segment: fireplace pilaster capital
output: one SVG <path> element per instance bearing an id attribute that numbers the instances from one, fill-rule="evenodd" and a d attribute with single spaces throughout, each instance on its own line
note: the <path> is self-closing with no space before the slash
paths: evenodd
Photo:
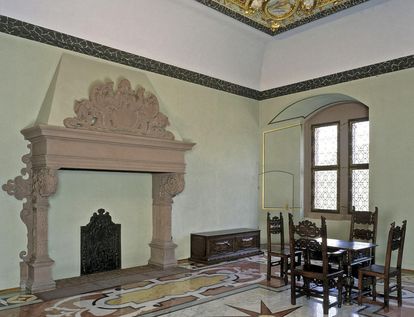
<path id="1" fill-rule="evenodd" d="M 33 184 L 32 189 L 33 193 L 32 194 L 34 198 L 38 201 L 42 198 L 47 198 L 52 195 L 56 192 L 58 182 L 57 171 L 56 169 L 52 169 L 48 167 L 39 168 L 33 169 Z"/>
<path id="2" fill-rule="evenodd" d="M 153 196 L 154 204 L 160 204 L 171 205 L 174 197 L 183 191 L 185 186 L 184 174 L 180 173 L 153 173 Z"/>

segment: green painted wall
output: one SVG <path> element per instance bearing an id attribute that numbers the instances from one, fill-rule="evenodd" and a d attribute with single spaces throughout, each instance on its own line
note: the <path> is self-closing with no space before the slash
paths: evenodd
<path id="1" fill-rule="evenodd" d="M 74 99 L 88 98 L 88 89 L 93 82 L 128 78 L 135 89 L 140 84 L 158 96 L 161 111 L 168 116 L 177 138 L 196 142 L 194 149 L 186 154 L 186 186 L 184 192 L 175 197 L 173 207 L 173 238 L 178 245 L 176 256 L 181 259 L 189 256 L 189 238 L 191 232 L 195 232 L 240 227 L 257 227 L 259 139 L 259 111 L 256 101 L 166 77 L 67 52 L 53 47 L 6 35 L 0 33 L 1 106 L 0 127 L 1 131 L 0 180 L 1 185 L 18 175 L 23 165 L 20 157 L 27 152 L 26 143 L 19 131 L 37 121 L 60 125 L 64 117 L 73 115 L 72 110 Z M 79 227 L 86 224 L 93 212 L 102 207 L 110 212 L 114 221 L 122 224 L 122 253 L 123 267 L 147 264 L 149 257 L 149 243 L 151 239 L 151 174 L 80 171 L 60 171 L 58 190 L 50 200 L 49 224 L 50 256 L 55 260 L 54 279 L 79 275 Z M 21 202 L 1 191 L 0 200 L 2 219 L 0 226 L 0 290 L 19 286 L 18 254 L 26 245 L 26 229 L 20 219 Z M 51 82 L 59 89 L 54 93 L 48 92 Z"/>
<path id="2" fill-rule="evenodd" d="M 378 206 L 379 210 L 378 261 L 382 261 L 384 256 L 388 229 L 391 222 L 395 221 L 400 224 L 404 219 L 408 219 L 407 232 L 407 245 L 404 257 L 404 268 L 414 269 L 414 254 L 409 252 L 409 241 L 414 238 L 414 216 L 411 199 L 414 191 L 414 110 L 413 106 L 414 94 L 413 86 L 414 78 L 414 70 L 410 69 L 340 84 L 267 100 L 260 102 L 260 127 L 263 132 L 275 127 L 266 125 L 278 112 L 294 102 L 313 96 L 330 93 L 341 93 L 352 97 L 360 101 L 369 107 L 370 125 L 370 207 Z M 349 233 L 349 222 L 328 221 L 328 233 L 330 237 L 347 238 Z M 289 162 L 292 158 L 282 153 L 275 153 L 280 161 L 283 158 Z M 264 213 L 261 213 L 260 220 L 261 228 L 264 228 Z M 301 140 L 291 140 L 291 144 L 297 144 Z M 301 216 L 299 211 L 295 212 L 297 220 Z"/>

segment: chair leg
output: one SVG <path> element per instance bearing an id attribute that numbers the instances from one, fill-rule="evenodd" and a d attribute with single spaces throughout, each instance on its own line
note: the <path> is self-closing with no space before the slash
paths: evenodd
<path id="1" fill-rule="evenodd" d="M 362 284 L 363 275 L 361 271 L 358 271 L 358 305 L 362 305 L 362 294 L 363 282 Z"/>
<path id="2" fill-rule="evenodd" d="M 397 274 L 397 292 L 398 302 L 398 306 L 401 307 L 402 305 L 402 285 L 401 276 L 401 272 L 400 270 Z"/>
<path id="3" fill-rule="evenodd" d="M 267 263 L 267 280 L 270 281 L 271 277 L 271 257 L 270 252 L 268 252 Z"/>
<path id="4" fill-rule="evenodd" d="M 281 267 L 281 272 L 283 275 L 285 285 L 289 284 L 288 283 L 288 258 L 286 257 L 284 257 Z M 283 267 L 283 271 L 282 269 Z"/>
<path id="5" fill-rule="evenodd" d="M 304 285 L 303 283 L 305 294 L 306 294 L 306 298 L 309 299 L 310 297 L 310 282 L 308 278 L 303 277 L 303 281 Z"/>
<path id="6" fill-rule="evenodd" d="M 302 263 L 302 256 L 300 252 L 297 256 L 298 260 L 297 264 L 296 262 L 294 266 L 300 266 Z M 300 281 L 301 276 L 299 274 L 297 277 L 298 282 L 299 281 Z"/>
<path id="7" fill-rule="evenodd" d="M 342 281 L 342 277 L 338 277 L 337 286 L 338 293 L 338 297 L 337 299 L 338 303 L 337 304 L 338 308 L 341 308 L 342 304 L 342 294 L 343 288 Z"/>
<path id="8" fill-rule="evenodd" d="M 389 279 L 387 276 L 384 280 L 384 312 L 389 312 Z"/>
<path id="9" fill-rule="evenodd" d="M 377 294 L 376 289 L 376 277 L 372 277 L 372 295 L 373 301 L 376 301 Z"/>
<path id="10" fill-rule="evenodd" d="M 329 282 L 327 279 L 323 281 L 323 312 L 324 314 L 328 314 L 329 310 Z"/>
<path id="11" fill-rule="evenodd" d="M 294 272 L 291 272 L 291 303 L 292 305 L 296 305 L 296 282 Z"/>

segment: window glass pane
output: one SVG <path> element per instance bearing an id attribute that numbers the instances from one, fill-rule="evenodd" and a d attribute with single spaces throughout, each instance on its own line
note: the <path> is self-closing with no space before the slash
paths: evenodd
<path id="1" fill-rule="evenodd" d="M 338 179 L 337 171 L 314 171 L 314 200 L 313 207 L 314 209 L 331 210 L 337 210 L 337 177 Z"/>
<path id="2" fill-rule="evenodd" d="M 333 125 L 320 127 L 315 128 L 314 133 L 314 162 L 315 166 L 322 166 L 337 165 L 338 144 L 338 140 L 337 125 Z"/>
<path id="3" fill-rule="evenodd" d="M 354 122 L 351 127 L 352 131 L 352 164 L 369 164 L 369 121 L 362 121 L 360 122 Z"/>
<path id="4" fill-rule="evenodd" d="M 352 170 L 352 206 L 354 206 L 356 211 L 369 211 L 369 169 L 359 169 L 357 170 Z"/>

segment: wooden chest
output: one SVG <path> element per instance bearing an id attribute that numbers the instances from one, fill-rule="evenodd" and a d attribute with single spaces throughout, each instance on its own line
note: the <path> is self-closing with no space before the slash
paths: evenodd
<path id="1" fill-rule="evenodd" d="M 191 256 L 188 260 L 207 264 L 228 260 L 233 260 L 239 258 L 261 254 L 260 247 L 260 230 L 243 228 L 234 229 L 191 234 Z"/>

